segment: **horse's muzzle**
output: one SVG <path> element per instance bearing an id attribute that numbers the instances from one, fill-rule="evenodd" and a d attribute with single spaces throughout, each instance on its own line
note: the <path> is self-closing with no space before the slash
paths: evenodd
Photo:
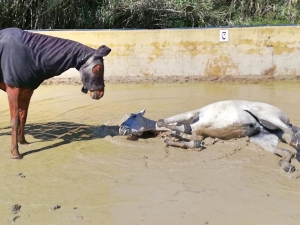
<path id="1" fill-rule="evenodd" d="M 131 132 L 131 128 L 126 126 L 122 126 L 122 124 L 119 129 L 119 134 L 122 135 L 129 135 Z"/>
<path id="2" fill-rule="evenodd" d="M 90 95 L 92 99 L 97 100 L 101 99 L 104 95 L 104 90 L 102 91 L 90 91 Z"/>

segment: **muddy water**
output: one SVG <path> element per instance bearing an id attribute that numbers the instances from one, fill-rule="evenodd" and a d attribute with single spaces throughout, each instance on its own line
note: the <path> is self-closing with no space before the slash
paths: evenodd
<path id="1" fill-rule="evenodd" d="M 136 112 L 146 107 L 146 115 L 150 118 L 157 119 L 202 106 L 215 101 L 229 99 L 240 99 L 265 101 L 281 108 L 289 115 L 293 123 L 300 126 L 299 107 L 298 100 L 300 83 L 280 83 L 253 85 L 210 84 L 142 85 L 108 85 L 104 99 L 96 102 L 80 92 L 80 86 L 42 86 L 34 94 L 31 105 L 26 129 L 27 139 L 31 144 L 27 146 L 20 146 L 20 151 L 25 154 L 23 160 L 17 161 L 10 160 L 9 112 L 5 93 L 0 93 L 1 106 L 0 111 L 0 224 L 11 224 L 14 217 L 16 224 L 90 224 L 127 225 L 142 224 L 149 225 L 158 224 L 187 225 L 216 224 L 273 224 L 297 224 L 299 220 L 300 195 L 298 174 L 288 175 L 279 169 L 277 156 L 265 152 L 256 146 L 242 141 L 219 142 L 200 152 L 173 148 L 165 148 L 161 138 L 140 139 L 136 141 L 127 140 L 126 137 L 114 136 L 117 125 L 125 113 Z M 15 204 L 21 205 L 20 211 L 14 215 L 10 207 Z M 300 164 L 295 158 L 292 163 L 300 170 Z M 58 204 L 61 208 L 54 210 Z"/>

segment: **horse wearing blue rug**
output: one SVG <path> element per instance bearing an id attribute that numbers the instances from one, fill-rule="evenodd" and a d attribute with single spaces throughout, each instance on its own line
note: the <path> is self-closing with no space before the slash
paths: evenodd
<path id="1" fill-rule="evenodd" d="M 108 55 L 111 49 L 103 45 L 96 50 L 74 41 L 26 31 L 16 28 L 7 28 L 0 31 L 0 89 L 7 93 L 10 110 L 12 134 L 11 153 L 13 159 L 21 159 L 22 157 L 18 149 L 18 143 L 23 144 L 28 144 L 25 138 L 24 131 L 30 100 L 35 89 L 45 80 L 60 74 L 71 68 L 75 68 L 79 71 L 83 85 L 82 90 L 85 94 L 89 91 L 92 99 L 99 100 L 104 94 L 104 64 L 103 57 Z"/>

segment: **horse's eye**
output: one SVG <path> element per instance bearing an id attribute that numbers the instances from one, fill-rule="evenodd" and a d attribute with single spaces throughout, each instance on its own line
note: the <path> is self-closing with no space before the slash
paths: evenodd
<path id="1" fill-rule="evenodd" d="M 133 118 L 136 118 L 136 115 L 132 115 Z"/>

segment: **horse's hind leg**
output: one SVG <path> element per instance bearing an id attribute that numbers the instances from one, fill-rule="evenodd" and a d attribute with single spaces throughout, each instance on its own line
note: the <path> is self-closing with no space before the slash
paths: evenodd
<path id="1" fill-rule="evenodd" d="M 185 149 L 190 148 L 201 148 L 203 147 L 202 140 L 205 138 L 202 136 L 200 136 L 192 134 L 191 135 L 187 134 L 177 131 L 172 131 L 171 134 L 171 136 L 176 138 L 180 140 L 178 141 L 174 141 L 170 139 L 167 139 L 163 142 L 165 142 L 167 146 L 171 146 L 183 148 Z"/>
<path id="2" fill-rule="evenodd" d="M 288 150 L 282 149 L 278 147 L 277 148 L 278 142 L 278 138 L 276 135 L 267 133 L 261 133 L 257 135 L 250 138 L 250 141 L 256 143 L 267 151 L 278 155 L 282 157 L 279 162 L 280 167 L 286 172 L 293 172 L 295 171 L 295 167 L 291 164 L 291 159 L 295 156 L 293 155 L 295 154 Z"/>
<path id="3" fill-rule="evenodd" d="M 18 147 L 18 135 L 19 121 L 20 123 L 19 116 L 19 101 L 18 101 L 20 94 L 20 89 L 18 88 L 6 86 L 6 90 L 8 98 L 10 110 L 11 122 L 12 133 L 11 134 L 11 157 L 14 159 L 20 159 L 22 158 L 19 152 Z"/>
<path id="4" fill-rule="evenodd" d="M 275 119 L 273 118 L 272 122 L 266 125 L 264 121 L 261 121 L 264 126 L 270 129 L 269 125 L 270 124 L 273 126 L 275 126 L 271 128 L 272 131 L 274 128 L 279 128 L 282 132 L 280 136 L 285 142 L 294 148 L 298 151 L 300 151 L 300 131 L 298 127 L 288 124 L 285 122 L 284 122 L 278 118 Z"/>
<path id="5" fill-rule="evenodd" d="M 281 128 L 282 131 L 280 132 L 281 134 L 278 132 L 277 133 L 285 142 L 298 151 L 300 151 L 300 132 L 299 128 L 296 127 L 292 125 L 286 129 Z"/>
<path id="6" fill-rule="evenodd" d="M 24 131 L 27 118 L 29 105 L 31 97 L 33 93 L 33 90 L 27 89 L 21 89 L 19 100 L 19 121 L 18 138 L 18 142 L 21 144 L 29 144 L 26 140 Z"/>
<path id="7" fill-rule="evenodd" d="M 297 132 L 293 134 L 291 140 L 290 145 L 298 151 L 300 151 L 300 130 L 297 131 Z"/>
<path id="8" fill-rule="evenodd" d="M 294 156 L 294 152 L 293 154 L 291 151 L 284 149 L 282 149 L 278 147 L 273 146 L 273 148 L 272 152 L 282 157 L 279 162 L 280 167 L 286 172 L 293 172 L 295 171 L 295 167 L 291 164 L 291 160 Z"/>

